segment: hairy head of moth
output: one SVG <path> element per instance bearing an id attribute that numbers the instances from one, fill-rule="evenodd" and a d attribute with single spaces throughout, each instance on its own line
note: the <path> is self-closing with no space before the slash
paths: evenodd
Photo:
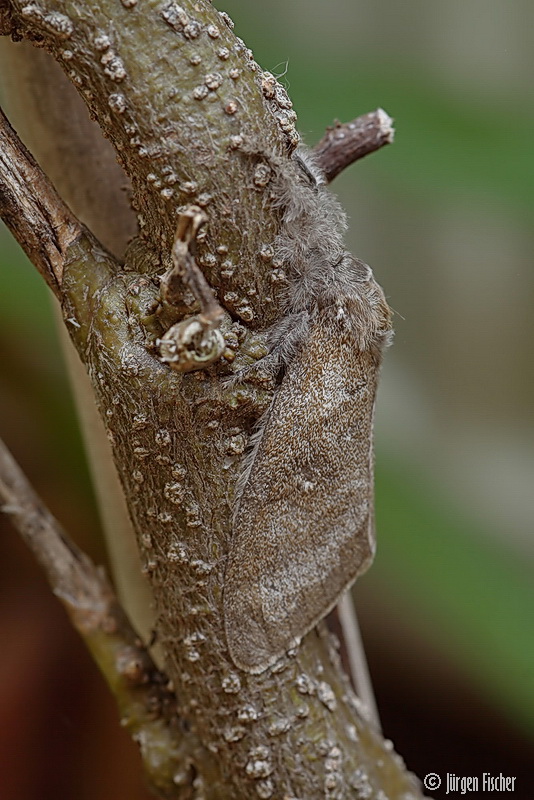
<path id="1" fill-rule="evenodd" d="M 219 330 L 208 325 L 198 316 L 194 316 L 173 325 L 162 338 L 157 340 L 161 360 L 177 371 L 186 372 L 203 369 L 218 360 L 224 352 L 226 345 L 223 335 Z"/>

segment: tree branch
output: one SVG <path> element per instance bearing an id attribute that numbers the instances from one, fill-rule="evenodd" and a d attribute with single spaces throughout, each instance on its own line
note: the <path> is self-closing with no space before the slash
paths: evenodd
<path id="1" fill-rule="evenodd" d="M 172 792 L 177 797 L 176 778 L 189 772 L 188 760 L 194 748 L 194 737 L 186 737 L 176 714 L 176 699 L 167 687 L 168 679 L 156 667 L 124 614 L 102 569 L 96 567 L 67 535 L 34 491 L 2 441 L 0 439 L 0 510 L 8 516 L 34 554 L 44 571 L 53 592 L 58 597 L 102 672 L 117 701 L 123 724 L 140 746 L 147 777 L 158 791 Z"/>
<path id="2" fill-rule="evenodd" d="M 0 215 L 15 237 L 28 257 L 36 267 L 60 302 L 65 302 L 64 281 L 66 268 L 73 263 L 79 263 L 90 276 L 90 280 L 86 279 L 86 285 L 92 285 L 93 291 L 102 286 L 118 268 L 118 263 L 79 221 L 62 200 L 35 160 L 25 147 L 0 108 Z M 82 304 L 80 317 L 81 321 L 87 320 L 87 313 Z M 82 324 L 77 320 L 72 320 L 76 326 Z"/>
<path id="3" fill-rule="evenodd" d="M 17 240 L 56 296 L 60 296 L 66 254 L 71 246 L 83 233 L 82 226 L 61 199 L 38 165 L 19 139 L 0 109 L 0 214 Z"/>
<path id="4" fill-rule="evenodd" d="M 2 36 L 0 40 L 0 73 L 6 113 L 11 124 L 70 209 L 117 258 L 122 258 L 128 242 L 137 233 L 137 220 L 130 203 L 131 191 L 127 177 L 117 162 L 115 150 L 96 122 L 89 117 L 86 105 L 57 62 L 42 48 L 33 47 L 29 41 L 13 42 Z M 73 391 L 96 495 L 114 587 L 121 604 L 144 641 L 149 641 L 154 625 L 154 604 L 149 583 L 142 574 L 138 547 L 103 422 L 95 405 L 94 390 L 86 370 L 75 349 L 58 308 L 56 323 Z M 156 646 L 150 650 L 156 661 L 160 654 Z"/>
<path id="5" fill-rule="evenodd" d="M 357 160 L 379 149 L 385 145 L 393 142 L 394 134 L 393 121 L 382 108 L 364 115 L 348 123 L 337 122 L 327 130 L 326 134 L 314 148 L 315 155 L 325 174 L 327 182 L 331 182 L 342 170 Z"/>
<path id="6" fill-rule="evenodd" d="M 220 273 L 239 256 L 237 299 L 241 300 L 252 284 L 257 294 L 229 309 L 239 315 L 242 307 L 248 322 L 251 308 L 256 321 L 275 317 L 275 304 L 265 305 L 263 299 L 272 293 L 271 271 L 266 264 L 259 272 L 256 236 L 243 236 L 248 230 L 261 230 L 264 242 L 276 236 L 276 218 L 264 202 L 265 193 L 254 186 L 255 172 L 264 152 L 288 156 L 298 141 L 292 104 L 281 86 L 274 91 L 243 42 L 232 33 L 233 23 L 206 1 L 185 0 L 178 5 L 171 0 L 145 5 L 106 0 L 89 6 L 74 0 L 44 0 L 38 5 L 9 0 L 9 11 L 16 35 L 36 39 L 56 58 L 89 107 L 92 114 L 115 147 L 119 161 L 132 182 L 132 204 L 137 212 L 143 246 L 136 242 L 136 268 L 157 275 L 170 266 L 170 254 L 176 227 L 176 215 L 183 205 L 199 204 L 209 216 L 209 225 L 198 254 L 209 257 L 206 264 L 200 259 L 207 280 L 217 288 L 226 281 Z M 218 248 L 225 248 L 225 256 L 214 256 Z"/>

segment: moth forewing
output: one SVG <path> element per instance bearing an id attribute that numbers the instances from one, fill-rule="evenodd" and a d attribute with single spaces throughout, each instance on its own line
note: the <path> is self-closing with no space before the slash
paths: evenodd
<path id="1" fill-rule="evenodd" d="M 238 667 L 256 674 L 264 670 L 300 640 L 335 604 L 340 596 L 369 565 L 374 554 L 372 425 L 381 346 L 361 349 L 361 338 L 350 317 L 330 308 L 315 315 L 304 345 L 288 366 L 258 439 L 234 519 L 233 538 L 225 577 L 224 610 L 227 640 L 231 658 Z"/>

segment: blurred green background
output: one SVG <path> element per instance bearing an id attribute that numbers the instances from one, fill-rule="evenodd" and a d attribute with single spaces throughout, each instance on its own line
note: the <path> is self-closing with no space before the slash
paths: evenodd
<path id="1" fill-rule="evenodd" d="M 261 66 L 280 76 L 294 103 L 304 141 L 312 146 L 335 119 L 346 121 L 381 105 L 395 120 L 396 142 L 345 171 L 333 184 L 350 216 L 349 247 L 372 266 L 396 313 L 396 340 L 385 361 L 376 423 L 378 556 L 372 570 L 357 584 L 356 597 L 385 731 L 420 777 L 429 772 L 480 775 L 485 770 L 521 776 L 514 797 L 530 798 L 534 728 L 534 419 L 533 316 L 534 99 L 532 95 L 534 8 L 530 0 L 450 0 L 446 3 L 417 0 L 273 0 L 259 4 L 244 0 L 219 0 L 214 5 L 228 12 Z M 45 288 L 3 230 L 0 241 L 0 431 L 55 511 L 95 558 L 104 558 L 89 483 Z M 5 550 L 3 592 L 10 600 L 2 613 L 11 625 L 27 612 L 36 626 L 35 602 L 64 625 L 37 572 L 9 530 L 0 545 Z M 92 795 L 88 755 L 73 758 L 73 775 L 86 775 L 83 798 L 127 796 L 109 776 Z M 69 675 L 69 650 L 78 646 L 65 625 L 54 662 Z M 106 690 L 91 683 L 91 667 L 80 650 L 76 658 L 87 688 L 106 703 Z M 50 712 L 61 754 L 69 737 L 69 710 L 59 720 Z M 92 708 L 92 724 L 112 724 L 113 711 Z M 127 759 L 135 758 L 120 734 L 108 734 Z M 67 796 L 53 782 L 50 796 Z M 131 779 L 134 796 L 139 775 L 134 768 Z M 17 800 L 35 797 L 18 791 Z"/>

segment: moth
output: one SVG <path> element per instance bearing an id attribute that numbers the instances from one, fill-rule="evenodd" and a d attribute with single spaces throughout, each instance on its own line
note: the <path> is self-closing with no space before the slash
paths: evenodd
<path id="1" fill-rule="evenodd" d="M 270 164 L 275 176 L 271 200 L 280 208 L 282 224 L 275 246 L 278 259 L 283 261 L 289 283 L 284 315 L 270 332 L 270 353 L 265 359 L 280 379 L 270 407 L 258 424 L 237 486 L 232 539 L 225 573 L 224 617 L 227 642 L 232 661 L 240 668 L 256 675 L 275 663 L 330 611 L 342 594 L 370 565 L 375 551 L 373 485 L 373 417 L 381 354 L 391 338 L 391 312 L 370 268 L 346 252 L 343 242 L 345 217 L 336 199 L 328 191 L 311 155 L 300 150 L 287 167 Z"/>

